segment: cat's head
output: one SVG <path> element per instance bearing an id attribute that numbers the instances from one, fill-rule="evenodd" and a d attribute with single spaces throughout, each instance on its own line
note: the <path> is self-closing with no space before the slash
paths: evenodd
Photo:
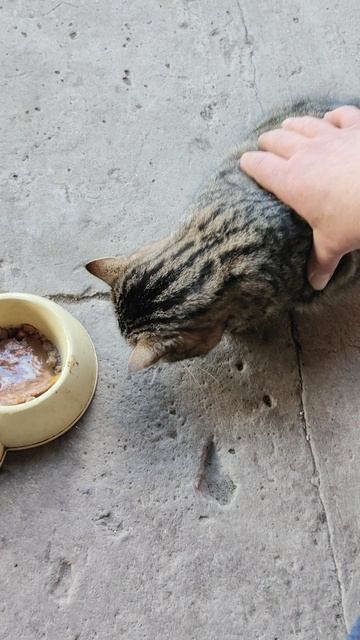
<path id="1" fill-rule="evenodd" d="M 151 279 L 155 268 L 148 269 L 142 263 L 145 249 L 129 257 L 100 258 L 85 265 L 89 272 L 102 280 L 111 287 L 113 303 L 121 332 L 133 350 L 129 360 L 129 372 L 139 372 L 161 361 L 172 362 L 205 355 L 221 340 L 224 328 L 223 322 L 209 322 L 204 315 L 190 321 L 173 311 L 169 305 L 173 304 L 176 308 L 176 292 L 167 299 L 159 301 L 159 286 L 157 282 L 161 283 L 161 276 L 157 276 L 157 280 Z"/>

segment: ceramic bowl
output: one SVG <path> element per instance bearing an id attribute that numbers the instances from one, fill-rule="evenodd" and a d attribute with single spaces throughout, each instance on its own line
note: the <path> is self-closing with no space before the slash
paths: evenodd
<path id="1" fill-rule="evenodd" d="M 86 330 L 73 316 L 57 304 L 49 300 L 35 295 L 16 293 L 0 293 L 0 327 L 18 326 L 24 324 L 31 324 L 49 339 L 57 348 L 61 357 L 62 371 L 56 383 L 47 391 L 38 397 L 26 403 L 9 406 L 0 404 L 0 467 L 8 450 L 33 447 L 47 442 L 58 437 L 76 423 L 86 410 L 92 400 L 96 387 L 98 371 L 97 358 L 93 344 Z"/>

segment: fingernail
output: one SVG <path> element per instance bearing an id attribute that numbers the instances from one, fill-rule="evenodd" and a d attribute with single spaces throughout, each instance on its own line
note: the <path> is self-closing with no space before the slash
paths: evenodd
<path id="1" fill-rule="evenodd" d="M 327 274 L 322 274 L 317 272 L 313 272 L 309 274 L 308 279 L 313 289 L 318 290 L 323 290 L 325 288 L 329 281 L 329 275 Z"/>

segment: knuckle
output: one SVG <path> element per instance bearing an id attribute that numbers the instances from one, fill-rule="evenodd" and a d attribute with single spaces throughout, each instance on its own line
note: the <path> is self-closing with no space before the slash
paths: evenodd
<path id="1" fill-rule="evenodd" d="M 358 108 L 353 105 L 345 105 L 341 107 L 340 108 L 340 112 L 345 114 L 349 113 L 358 112 L 359 110 Z"/>
<path id="2" fill-rule="evenodd" d="M 264 133 L 262 133 L 258 138 L 258 146 L 262 146 L 260 145 L 264 144 L 264 141 L 266 141 L 267 133 L 267 132 Z"/>
<path id="3" fill-rule="evenodd" d="M 329 111 L 325 114 L 324 118 L 329 119 L 333 116 L 333 115 L 342 117 L 343 116 L 347 116 L 356 114 L 360 114 L 360 110 L 357 106 L 353 105 L 343 105 L 341 106 L 336 108 L 336 109 Z"/>
<path id="4" fill-rule="evenodd" d="M 304 126 L 307 126 L 312 123 L 312 118 L 309 116 L 302 116 L 301 121 Z"/>
<path id="5" fill-rule="evenodd" d="M 342 114 L 343 112 L 347 110 L 347 106 L 343 105 L 343 106 L 337 108 L 332 112 L 338 114 Z"/>
<path id="6" fill-rule="evenodd" d="M 273 136 L 273 132 L 271 131 L 266 131 L 259 136 L 258 141 L 259 146 L 264 145 L 268 143 L 272 140 Z"/>
<path id="7" fill-rule="evenodd" d="M 344 105 L 335 110 L 335 114 L 341 118 L 351 115 L 353 114 L 354 108 L 349 105 Z"/>

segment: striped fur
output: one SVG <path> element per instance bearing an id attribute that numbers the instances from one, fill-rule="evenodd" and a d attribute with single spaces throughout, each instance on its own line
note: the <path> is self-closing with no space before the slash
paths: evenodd
<path id="1" fill-rule="evenodd" d="M 223 164 L 201 192 L 191 209 L 186 223 L 170 237 L 141 253 L 129 258 L 125 268 L 121 268 L 113 288 L 113 300 L 121 332 L 130 343 L 146 345 L 155 352 L 154 363 L 159 357 L 169 360 L 180 359 L 206 353 L 220 338 L 224 331 L 241 331 L 263 322 L 267 317 L 299 306 L 311 307 L 315 301 L 332 294 L 354 280 L 359 271 L 359 253 L 355 252 L 343 260 L 332 281 L 323 293 L 316 292 L 309 286 L 306 276 L 306 265 L 312 245 L 312 233 L 307 224 L 272 195 L 264 191 L 239 170 L 239 158 L 245 150 L 256 148 L 257 138 L 261 132 L 277 126 L 286 116 L 307 114 L 322 116 L 324 112 L 338 105 L 332 103 L 313 105 L 303 102 L 283 111 L 278 117 L 272 118 L 254 132 Z"/>

